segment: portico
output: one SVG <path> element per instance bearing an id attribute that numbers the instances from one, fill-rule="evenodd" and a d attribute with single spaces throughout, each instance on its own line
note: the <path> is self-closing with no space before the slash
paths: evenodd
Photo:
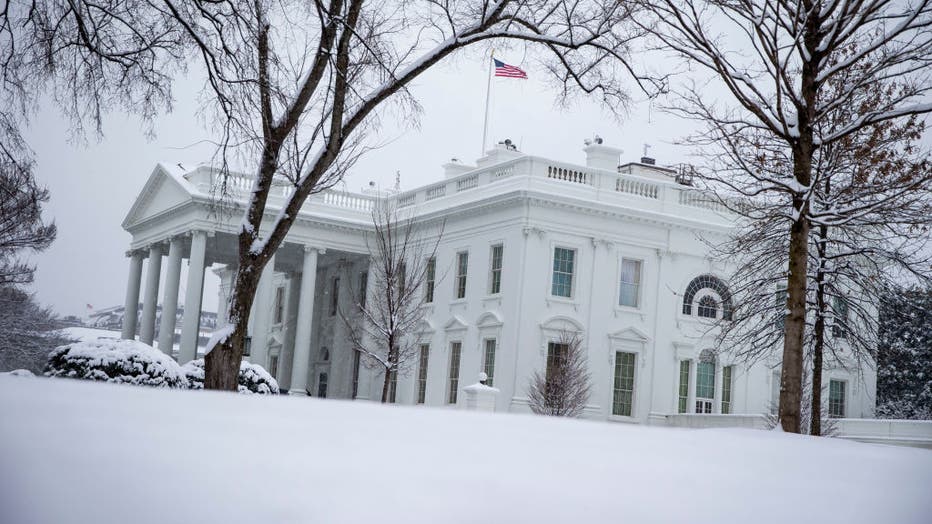
<path id="1" fill-rule="evenodd" d="M 139 341 L 156 346 L 183 364 L 198 357 L 199 329 L 206 269 L 211 268 L 221 279 L 217 328 L 229 321 L 226 311 L 237 265 L 237 238 L 235 232 L 239 217 L 228 213 L 220 219 L 210 191 L 218 173 L 202 168 L 186 173 L 159 164 L 122 225 L 134 236 L 128 254 L 129 267 L 122 338 L 135 338 L 140 294 L 143 302 L 138 332 Z M 296 222 L 288 237 L 262 273 L 250 315 L 247 344 L 247 359 L 268 369 L 290 394 L 306 395 L 322 378 L 314 371 L 323 365 L 320 348 L 326 348 L 328 372 L 322 380 L 332 388 L 334 375 L 339 375 L 343 384 L 359 382 L 347 353 L 344 320 L 335 308 L 348 304 L 356 295 L 353 289 L 369 265 L 364 236 L 371 223 L 371 200 L 358 198 L 333 205 L 341 220 L 338 227 L 325 208 L 318 216 L 309 215 Z M 174 339 L 180 296 L 184 304 L 180 342 L 175 352 Z M 156 312 L 161 288 L 162 316 L 156 333 Z M 187 277 L 182 283 L 182 269 L 186 265 Z"/>

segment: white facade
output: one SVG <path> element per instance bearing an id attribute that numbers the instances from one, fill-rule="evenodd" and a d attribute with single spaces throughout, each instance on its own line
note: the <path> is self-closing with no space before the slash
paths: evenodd
<path id="1" fill-rule="evenodd" d="M 461 388 L 476 381 L 479 371 L 492 371 L 498 411 L 527 411 L 527 386 L 532 373 L 545 367 L 549 345 L 568 330 L 582 336 L 594 384 L 585 417 L 651 424 L 681 411 L 723 413 L 750 414 L 769 412 L 778 390 L 780 352 L 752 365 L 734 360 L 726 350 L 710 359 L 713 342 L 704 314 L 725 315 L 727 290 L 715 287 L 730 271 L 708 259 L 706 242 L 724 238 L 732 224 L 731 218 L 698 191 L 675 182 L 673 170 L 637 163 L 618 166 L 620 151 L 597 143 L 586 148 L 586 165 L 575 165 L 524 155 L 500 144 L 473 166 L 446 164 L 444 181 L 386 197 L 330 191 L 315 195 L 307 202 L 260 287 L 250 324 L 250 359 L 273 371 L 283 387 L 293 392 L 347 399 L 378 399 L 382 381 L 361 365 L 357 376 L 345 326 L 332 309 L 334 289 L 338 304 L 347 304 L 369 266 L 365 237 L 372 229 L 370 212 L 375 198 L 391 198 L 426 224 L 446 222 L 438 249 L 434 301 L 425 308 L 421 341 L 429 344 L 425 404 L 450 406 L 451 384 L 456 384 L 456 406 L 466 403 Z M 211 191 L 219 177 L 211 168 L 200 168 L 186 172 L 159 164 L 122 225 L 133 235 L 127 308 L 139 303 L 143 257 L 167 257 L 170 245 L 191 263 L 184 310 L 196 311 L 200 304 L 198 270 L 213 264 L 235 264 L 237 213 L 225 218 L 211 211 Z M 838 367 L 825 370 L 826 406 L 830 382 L 844 383 L 843 417 L 872 417 L 876 384 L 874 371 L 865 369 L 862 377 Z M 417 363 L 399 377 L 395 401 L 405 404 L 417 403 Z M 457 259 L 468 253 L 465 298 L 456 298 Z M 501 248 L 500 290 L 492 292 L 492 263 L 494 247 Z M 152 333 L 146 317 L 158 298 L 149 292 L 143 297 L 142 333 Z M 275 189 L 266 215 L 271 222 L 288 188 L 283 185 Z M 180 360 L 188 360 L 196 354 L 183 335 Z M 234 176 L 231 184 L 242 192 L 251 187 L 250 179 Z M 222 305 L 231 271 L 220 268 Z M 486 366 L 488 340 L 494 340 L 494 366 Z M 458 373 L 451 377 L 454 347 L 459 347 Z"/>

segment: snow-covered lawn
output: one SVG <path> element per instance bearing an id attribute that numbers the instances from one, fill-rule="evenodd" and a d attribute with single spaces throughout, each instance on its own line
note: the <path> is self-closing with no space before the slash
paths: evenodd
<path id="1" fill-rule="evenodd" d="M 882 446 L 748 430 L 686 430 L 508 415 L 285 397 L 248 397 L 199 391 L 165 390 L 71 380 L 1 376 L 0 393 L 0 522 L 231 523 L 320 522 L 398 523 L 497 522 L 728 522 L 761 524 L 770 522 L 925 523 L 932 521 L 932 451 Z"/>

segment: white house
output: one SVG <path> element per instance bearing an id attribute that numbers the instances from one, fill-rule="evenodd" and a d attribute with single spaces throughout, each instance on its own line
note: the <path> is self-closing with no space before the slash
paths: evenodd
<path id="1" fill-rule="evenodd" d="M 725 283 L 729 268 L 711 262 L 705 242 L 727 235 L 733 219 L 699 191 L 677 182 L 676 171 L 654 165 L 651 159 L 619 165 L 620 151 L 599 143 L 586 146 L 583 166 L 523 154 L 501 143 L 471 166 L 452 161 L 444 166 L 443 179 L 424 187 L 385 196 L 328 191 L 312 196 L 261 280 L 250 326 L 249 359 L 268 368 L 291 393 L 340 398 L 377 399 L 382 380 L 358 362 L 336 310 L 367 282 L 368 252 L 364 236 L 372 230 L 371 208 L 377 198 L 390 198 L 426 223 L 443 219 L 446 227 L 438 248 L 432 300 L 423 313 L 421 360 L 398 378 L 394 401 L 405 404 L 463 405 L 461 390 L 484 370 L 498 389 L 497 411 L 527 410 L 527 386 L 532 372 L 543 368 L 565 330 L 583 337 L 594 386 L 585 415 L 594 418 L 652 424 L 678 413 L 760 413 L 769 412 L 779 393 L 779 350 L 770 359 L 750 364 L 736 360 L 726 351 L 715 354 L 706 316 L 722 318 L 734 304 Z M 175 328 L 166 321 L 155 334 L 154 316 L 159 299 L 168 319 L 177 307 L 181 260 L 189 258 L 180 361 L 194 359 L 197 321 L 206 266 L 234 264 L 239 213 L 217 212 L 211 198 L 220 176 L 207 166 L 188 171 L 162 164 L 156 167 L 122 225 L 132 236 L 126 309 L 138 308 L 144 258 L 148 259 L 138 336 L 148 344 L 167 336 Z M 862 377 L 838 367 L 825 370 L 826 402 L 833 416 L 872 417 L 876 384 L 874 371 L 865 369 Z M 267 213 L 270 221 L 290 188 L 284 184 L 274 188 Z M 228 182 L 242 195 L 253 183 L 245 176 L 234 176 Z M 221 305 L 230 282 L 231 270 L 216 266 L 222 282 Z M 124 337 L 133 337 L 136 315 L 125 315 Z M 164 297 L 158 297 L 160 264 L 167 264 Z"/>

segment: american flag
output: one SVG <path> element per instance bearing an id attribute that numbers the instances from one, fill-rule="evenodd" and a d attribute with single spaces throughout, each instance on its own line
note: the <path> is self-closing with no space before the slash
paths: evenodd
<path id="1" fill-rule="evenodd" d="M 517 67 L 510 65 L 493 58 L 495 65 L 495 77 L 505 77 L 512 78 L 527 79 L 527 75 L 526 72 Z"/>

